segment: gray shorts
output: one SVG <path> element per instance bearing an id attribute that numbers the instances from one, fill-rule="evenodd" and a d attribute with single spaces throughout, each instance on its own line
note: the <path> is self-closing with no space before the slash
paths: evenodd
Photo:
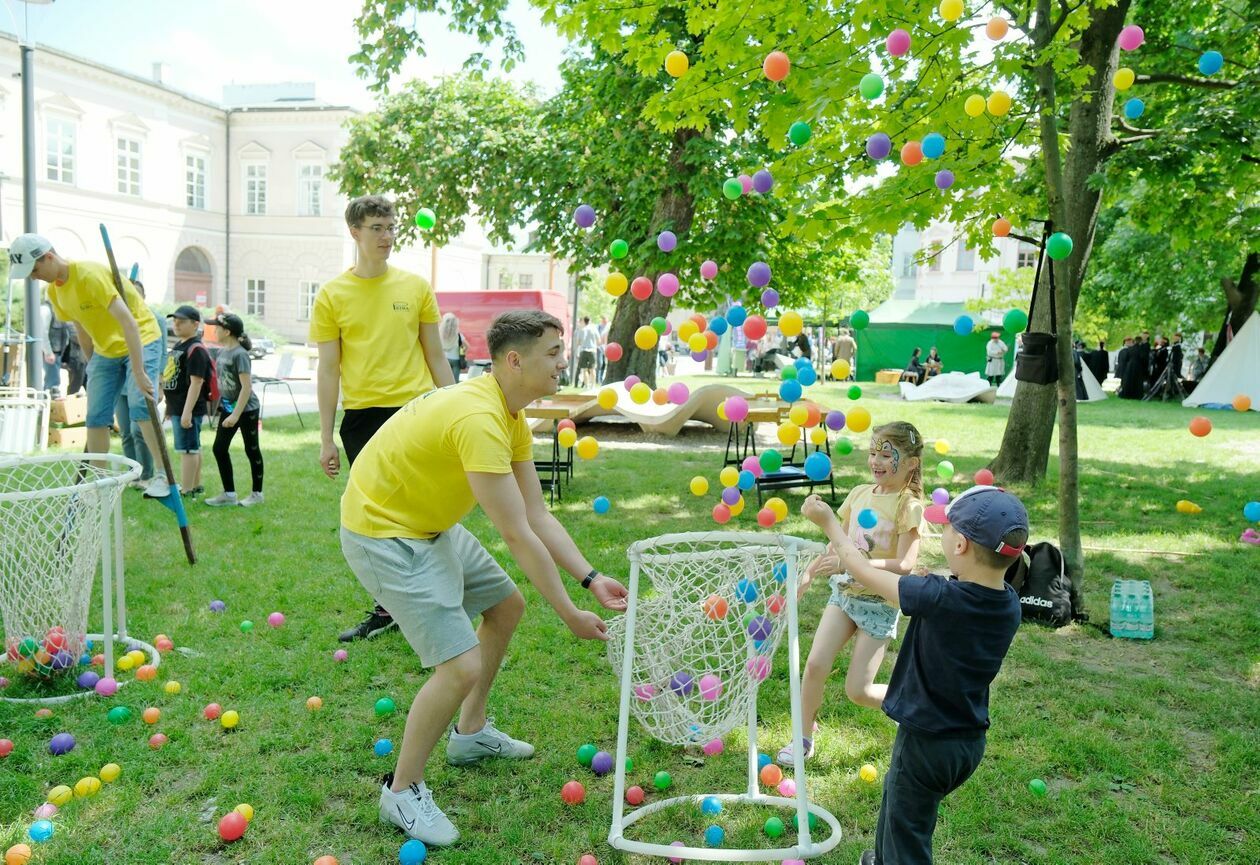
<path id="1" fill-rule="evenodd" d="M 836 606 L 846 613 L 859 629 L 877 640 L 886 640 L 895 637 L 900 612 L 880 599 L 861 597 L 848 594 L 841 588 L 848 582 L 847 574 L 843 580 L 834 575 L 831 580 L 832 593 L 828 603 Z"/>
<path id="2" fill-rule="evenodd" d="M 342 553 L 364 589 L 390 613 L 425 667 L 435 667 L 480 645 L 471 620 L 516 593 L 516 586 L 497 562 L 468 530 L 459 524 L 431 539 L 371 538 L 341 527 Z"/>

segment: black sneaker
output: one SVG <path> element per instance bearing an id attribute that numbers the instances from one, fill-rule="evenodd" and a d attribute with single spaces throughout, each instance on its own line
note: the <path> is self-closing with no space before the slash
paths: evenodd
<path id="1" fill-rule="evenodd" d="M 374 610 L 369 612 L 367 618 L 355 626 L 342 632 L 337 639 L 342 642 L 349 642 L 359 639 L 370 639 L 398 626 L 389 614 Z"/>
<path id="2" fill-rule="evenodd" d="M 875 850 L 867 850 L 862 853 L 859 861 L 859 865 L 876 865 Z"/>

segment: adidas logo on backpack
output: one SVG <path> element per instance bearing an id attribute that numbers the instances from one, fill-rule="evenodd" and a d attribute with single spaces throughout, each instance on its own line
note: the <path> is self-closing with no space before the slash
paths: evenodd
<path id="1" fill-rule="evenodd" d="M 1052 608 L 1056 605 L 1050 600 L 1034 596 L 1024 596 L 1019 599 L 1021 604 L 1047 608 Z"/>

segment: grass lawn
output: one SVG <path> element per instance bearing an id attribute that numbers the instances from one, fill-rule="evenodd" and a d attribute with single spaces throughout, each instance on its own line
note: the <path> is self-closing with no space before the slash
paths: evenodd
<path id="1" fill-rule="evenodd" d="M 267 502 L 255 509 L 192 508 L 200 564 L 189 568 L 168 513 L 128 490 L 125 507 L 129 629 L 146 640 L 163 631 L 180 647 L 163 659 L 157 682 L 128 684 L 113 700 L 88 699 L 56 708 L 52 720 L 36 720 L 33 708 L 0 703 L 0 735 L 16 742 L 15 753 L 0 762 L 0 850 L 21 839 L 48 790 L 120 762 L 123 776 L 94 798 L 70 802 L 55 818 L 56 836 L 36 850 L 35 863 L 307 863 L 326 853 L 346 863 L 394 863 L 403 836 L 376 819 L 378 784 L 394 759 L 372 754 L 377 738 L 401 739 L 404 714 L 376 718 L 373 703 L 388 694 L 404 709 L 426 675 L 399 633 L 350 646 L 348 662 L 335 664 L 336 634 L 370 605 L 342 559 L 337 540 L 339 483 L 328 481 L 316 469 L 317 433 L 283 418 L 266 422 Z M 1213 412 L 1214 432 L 1204 440 L 1189 436 L 1189 409 L 1114 400 L 1080 407 L 1082 522 L 1087 554 L 1087 603 L 1095 624 L 1021 629 L 992 692 L 988 752 L 976 775 L 943 806 L 935 847 L 942 863 L 1239 863 L 1260 861 L 1260 589 L 1260 549 L 1239 542 L 1244 502 L 1260 498 L 1260 423 L 1255 415 Z M 465 839 L 456 847 L 431 853 L 430 861 L 458 865 L 572 862 L 593 851 L 602 863 L 637 862 L 606 848 L 612 782 L 576 765 L 575 752 L 586 741 L 615 750 L 617 689 L 602 646 L 575 641 L 522 577 L 479 510 L 465 521 L 522 584 L 529 606 L 490 703 L 502 727 L 539 747 L 534 761 L 454 770 L 437 751 L 429 781 Z M 606 432 L 598 460 L 581 464 L 556 511 L 594 564 L 624 578 L 628 543 L 665 532 L 710 529 L 714 494 L 698 500 L 686 491 L 691 475 L 717 476 L 725 435 L 689 429 L 674 441 L 648 440 L 620 429 Z M 842 693 L 847 654 L 840 661 L 820 719 L 819 755 L 810 765 L 811 793 L 840 819 L 845 838 L 827 862 L 852 863 L 872 841 L 880 789 L 857 778 L 864 762 L 886 769 L 895 727 L 882 714 L 850 704 Z M 957 470 L 954 492 L 997 451 L 1006 417 L 1005 406 L 908 404 L 885 399 L 892 389 L 864 386 L 875 422 L 909 419 L 931 440 L 947 438 Z M 741 790 L 745 771 L 742 733 L 729 735 L 725 754 L 704 760 L 649 740 L 637 726 L 631 730 L 632 780 L 648 790 L 658 768 L 672 772 L 675 794 Z M 1156 595 L 1156 640 L 1145 644 L 1105 636 L 1109 584 L 1115 578 L 1150 579 Z M 761 693 L 763 750 L 774 752 L 788 737 L 786 652 L 782 648 Z M 1035 540 L 1054 538 L 1058 505 L 1053 477 L 1037 488 L 1016 490 L 1029 506 Z M 654 817 L 635 837 L 696 842 L 707 821 L 695 813 Z M 729 845 L 765 846 L 762 810 L 724 813 Z M 244 840 L 220 843 L 214 822 L 240 801 L 252 803 L 257 814 Z M 837 487 L 866 481 L 863 435 L 857 452 L 837 462 Z M 240 727 L 230 734 L 200 716 L 211 700 L 241 713 Z M 827 597 L 820 585 L 803 603 L 803 651 Z M 62 729 L 74 733 L 79 745 L 67 756 L 50 757 L 46 742 Z M 559 788 L 574 777 L 587 785 L 585 805 L 562 805 Z M 787 532 L 813 537 L 792 494 Z M 128 725 L 108 725 L 105 711 L 120 703 L 136 710 Z M 1173 508 L 1181 497 L 1198 502 L 1204 513 L 1187 517 Z M 590 501 L 602 493 L 614 502 L 609 515 L 594 515 Z M 810 393 L 843 409 L 838 385 Z M 137 717 L 147 705 L 163 710 L 153 729 Z M 1050 794 L 1037 799 L 1027 787 L 1033 777 L 1045 779 Z M 160 752 L 145 745 L 154 730 L 171 737 Z M 273 609 L 288 616 L 280 630 L 264 624 Z M 220 488 L 207 450 L 206 487 Z M 929 488 L 938 458 L 930 449 L 925 458 Z M 941 564 L 940 549 L 928 543 L 926 564 Z M 162 692 L 168 678 L 183 683 L 177 697 Z M 224 615 L 207 611 L 215 597 L 228 603 Z M 592 606 L 576 583 L 569 586 L 579 605 Z M 307 712 L 310 695 L 322 696 L 322 711 Z M 243 618 L 258 623 L 252 635 L 237 628 Z M 736 523 L 755 528 L 751 506 Z M 238 447 L 237 479 L 249 477 Z"/>

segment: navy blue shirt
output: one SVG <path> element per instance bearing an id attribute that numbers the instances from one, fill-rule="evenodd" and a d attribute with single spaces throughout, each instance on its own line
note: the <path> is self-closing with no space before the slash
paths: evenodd
<path id="1" fill-rule="evenodd" d="M 1018 594 L 1007 584 L 1001 590 L 935 575 L 925 577 L 901 576 L 898 585 L 901 610 L 911 618 L 895 664 L 882 709 L 889 717 L 913 731 L 928 734 L 980 733 L 989 727 L 988 701 L 990 684 L 996 676 L 1022 619 Z"/>

